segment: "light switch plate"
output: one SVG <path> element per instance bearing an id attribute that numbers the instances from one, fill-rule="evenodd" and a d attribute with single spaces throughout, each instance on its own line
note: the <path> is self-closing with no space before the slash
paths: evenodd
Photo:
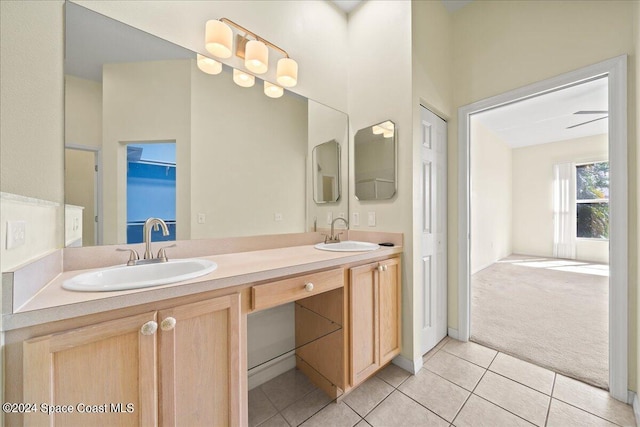
<path id="1" fill-rule="evenodd" d="M 368 226 L 373 227 L 377 226 L 376 225 L 376 213 L 374 212 L 368 212 Z"/>
<path id="2" fill-rule="evenodd" d="M 7 233 L 6 248 L 11 249 L 16 248 L 25 244 L 26 221 L 7 221 Z"/>
<path id="3" fill-rule="evenodd" d="M 274 221 L 278 222 L 283 220 L 283 216 L 282 213 L 274 213 Z"/>
<path id="4" fill-rule="evenodd" d="M 197 220 L 198 224 L 205 224 L 206 220 L 206 217 L 205 213 L 198 213 Z"/>
<path id="5" fill-rule="evenodd" d="M 332 212 L 328 212 L 327 215 L 327 223 L 329 226 L 332 222 L 333 218 L 333 214 Z"/>
<path id="6" fill-rule="evenodd" d="M 360 224 L 360 217 L 359 212 L 353 212 L 352 215 L 352 225 L 355 226 L 359 226 Z"/>

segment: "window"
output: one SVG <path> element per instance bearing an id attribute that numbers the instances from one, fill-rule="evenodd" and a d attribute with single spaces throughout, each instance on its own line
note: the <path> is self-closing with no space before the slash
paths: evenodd
<path id="1" fill-rule="evenodd" d="M 577 224 L 577 238 L 602 239 L 609 239 L 609 162 L 593 162 L 595 163 L 582 164 L 576 166 L 576 202 Z"/>

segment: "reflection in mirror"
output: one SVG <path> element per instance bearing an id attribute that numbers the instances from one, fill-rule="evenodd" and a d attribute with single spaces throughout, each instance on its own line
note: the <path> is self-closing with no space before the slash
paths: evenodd
<path id="1" fill-rule="evenodd" d="M 67 1 L 66 6 L 65 105 L 65 147 L 93 152 L 99 163 L 97 177 L 91 181 L 96 188 L 94 201 L 74 202 L 71 192 L 67 191 L 67 203 L 84 206 L 83 229 L 97 218 L 94 231 L 88 231 L 93 237 L 82 237 L 83 244 L 123 244 L 128 242 L 128 214 L 132 200 L 127 189 L 128 149 L 136 144 L 171 142 L 175 148 L 175 166 L 165 171 L 174 183 L 175 212 L 171 212 L 177 240 L 305 232 L 316 214 L 308 210 L 312 184 L 308 170 L 312 147 L 323 141 L 345 141 L 347 118 L 345 114 L 288 91 L 281 98 L 273 99 L 264 95 L 261 82 L 257 79 L 255 87 L 242 88 L 233 83 L 232 69 L 225 65 L 219 75 L 206 74 L 197 67 L 196 53 Z M 135 200 L 147 205 L 161 193 L 148 188 Z M 75 171 L 74 159 L 67 156 L 66 172 Z M 144 216 L 165 217 L 163 212 L 145 211 Z M 66 173 L 67 184 L 79 179 Z M 86 208 L 89 204 L 96 205 L 96 212 Z M 337 179 L 344 180 L 347 175 L 343 173 Z M 341 164 L 348 164 L 343 156 Z M 346 184 L 338 182 L 338 189 Z"/>
<path id="2" fill-rule="evenodd" d="M 388 120 L 362 129 L 357 132 L 354 139 L 355 195 L 360 200 L 380 200 L 392 198 L 397 189 L 396 152 L 396 135 L 394 122 Z"/>
<path id="3" fill-rule="evenodd" d="M 340 197 L 341 192 L 340 185 L 340 144 L 334 140 L 319 145 L 313 148 L 313 159 L 312 163 L 313 167 L 314 193 L 314 201 L 318 203 L 337 202 Z"/>

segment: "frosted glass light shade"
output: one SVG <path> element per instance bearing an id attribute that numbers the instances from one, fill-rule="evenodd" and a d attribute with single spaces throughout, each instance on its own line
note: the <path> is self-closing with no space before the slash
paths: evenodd
<path id="1" fill-rule="evenodd" d="M 245 67 L 249 70 L 257 74 L 262 74 L 266 72 L 268 68 L 268 48 L 263 42 L 256 40 L 249 40 L 245 47 Z"/>
<path id="2" fill-rule="evenodd" d="M 210 20 L 206 22 L 205 39 L 205 46 L 208 52 L 219 58 L 229 58 L 232 53 L 232 43 L 233 33 L 230 27 L 223 22 L 216 20 Z"/>
<path id="3" fill-rule="evenodd" d="M 383 137 L 385 138 L 389 138 L 393 137 L 394 132 L 392 131 L 394 130 L 385 130 L 383 133 Z"/>
<path id="4" fill-rule="evenodd" d="M 197 65 L 200 70 L 208 74 L 214 75 L 219 74 L 222 70 L 222 64 L 219 62 L 200 54 L 197 54 Z"/>
<path id="5" fill-rule="evenodd" d="M 283 96 L 284 90 L 282 87 L 278 86 L 266 81 L 264 81 L 264 92 L 266 96 L 273 98 L 278 98 L 282 96 Z"/>
<path id="6" fill-rule="evenodd" d="M 298 72 L 298 65 L 296 61 L 290 58 L 283 58 L 278 61 L 277 66 L 277 81 L 281 86 L 286 87 L 292 87 L 297 84 Z"/>
<path id="7" fill-rule="evenodd" d="M 372 125 L 372 130 L 373 134 L 377 135 L 382 134 L 385 132 L 385 129 L 383 128 L 379 125 L 374 125 L 373 127 Z"/>
<path id="8" fill-rule="evenodd" d="M 233 75 L 233 81 L 238 85 L 242 87 L 252 87 L 255 83 L 255 76 L 248 74 L 234 68 Z"/>

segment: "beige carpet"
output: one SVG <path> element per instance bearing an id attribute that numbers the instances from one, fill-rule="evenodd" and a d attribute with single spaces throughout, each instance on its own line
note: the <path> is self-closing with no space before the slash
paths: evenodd
<path id="1" fill-rule="evenodd" d="M 549 259 L 512 255 L 472 275 L 471 340 L 593 385 L 608 389 L 608 266 L 580 262 L 573 260 Z"/>

